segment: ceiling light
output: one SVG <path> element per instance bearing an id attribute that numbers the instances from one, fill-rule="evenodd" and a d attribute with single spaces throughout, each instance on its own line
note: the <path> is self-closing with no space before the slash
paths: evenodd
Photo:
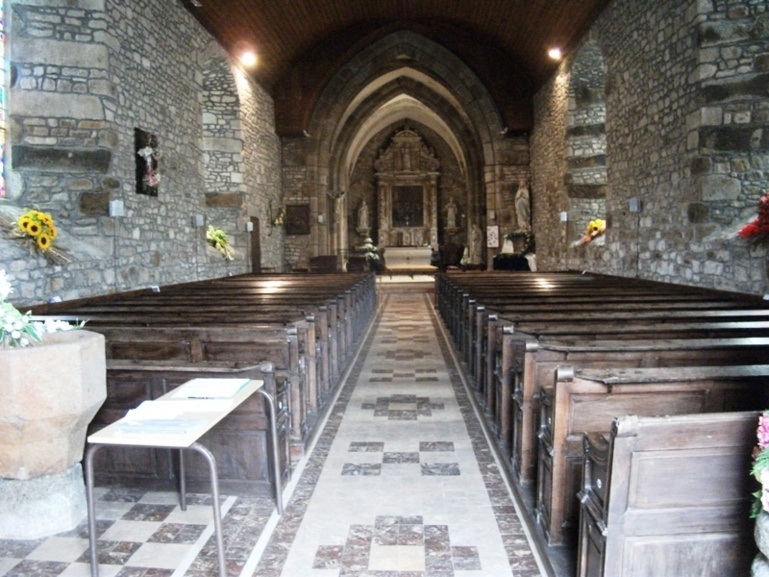
<path id="1" fill-rule="evenodd" d="M 244 67 L 250 68 L 256 65 L 258 59 L 256 54 L 252 50 L 248 50 L 241 53 L 239 57 L 239 60 Z"/>
<path id="2" fill-rule="evenodd" d="M 562 56 L 562 52 L 560 48 L 556 47 L 555 47 L 548 50 L 548 55 L 551 59 L 556 60 L 561 60 Z"/>

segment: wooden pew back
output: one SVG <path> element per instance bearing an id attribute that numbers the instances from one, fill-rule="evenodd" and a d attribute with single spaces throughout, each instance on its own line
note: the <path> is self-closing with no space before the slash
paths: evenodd
<path id="1" fill-rule="evenodd" d="M 759 412 L 732 413 L 657 417 L 621 416 L 613 422 L 609 441 L 607 466 L 603 474 L 591 477 L 587 466 L 580 498 L 582 503 L 577 577 L 658 577 L 662 575 L 696 575 L 700 577 L 721 577 L 729 575 L 748 575 L 756 550 L 752 534 L 754 525 L 749 516 L 751 485 L 749 469 Z M 597 484 L 606 488 L 606 500 L 602 502 L 594 497 Z"/>

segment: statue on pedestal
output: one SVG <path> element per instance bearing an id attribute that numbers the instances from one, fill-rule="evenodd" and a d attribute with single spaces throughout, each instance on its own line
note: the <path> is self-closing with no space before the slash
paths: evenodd
<path id="1" fill-rule="evenodd" d="M 531 230 L 530 217 L 531 213 L 530 206 L 530 195 L 528 187 L 524 179 L 519 182 L 519 186 L 515 198 L 516 226 L 516 230 L 528 232 Z"/>
<path id="2" fill-rule="evenodd" d="M 451 197 L 446 207 L 447 217 L 447 229 L 451 230 L 457 228 L 456 221 L 457 210 L 457 206 Z"/>
<path id="3" fill-rule="evenodd" d="M 358 225 L 356 230 L 362 235 L 367 236 L 370 229 L 369 222 L 369 215 L 368 206 L 364 198 L 358 210 Z"/>
<path id="4" fill-rule="evenodd" d="M 479 225 L 474 223 L 472 226 L 469 245 L 470 249 L 469 253 L 470 260 L 470 264 L 477 265 L 482 264 L 483 258 L 483 234 Z"/>

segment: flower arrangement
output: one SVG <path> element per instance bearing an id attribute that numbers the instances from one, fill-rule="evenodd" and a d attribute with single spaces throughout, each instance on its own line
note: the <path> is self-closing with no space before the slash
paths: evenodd
<path id="1" fill-rule="evenodd" d="M 285 207 L 281 207 L 277 214 L 273 217 L 271 222 L 274 227 L 278 227 L 283 225 L 285 220 L 286 212 Z"/>
<path id="2" fill-rule="evenodd" d="M 367 237 L 364 242 L 361 248 L 368 263 L 370 270 L 377 271 L 383 270 L 383 260 L 381 256 L 381 252 L 379 248 L 373 244 L 372 238 Z"/>
<path id="3" fill-rule="evenodd" d="M 757 429 L 757 444 L 753 452 L 753 464 L 751 469 L 751 473 L 761 485 L 762 489 L 752 494 L 755 498 L 751 511 L 751 517 L 756 518 L 761 511 L 769 511 L 769 411 L 764 411 L 759 417 Z"/>
<path id="4" fill-rule="evenodd" d="M 161 179 L 159 164 L 160 152 L 157 136 L 149 132 L 136 128 L 135 131 L 135 152 L 139 159 L 136 163 L 136 189 L 137 193 L 155 197 L 158 196 L 159 186 Z"/>
<path id="5" fill-rule="evenodd" d="M 233 260 L 234 256 L 234 252 L 229 242 L 229 240 L 226 234 L 223 230 L 216 228 L 212 225 L 209 225 L 206 234 L 206 239 L 208 243 L 223 255 L 226 260 Z"/>
<path id="6" fill-rule="evenodd" d="M 501 252 L 498 256 L 510 258 L 513 257 L 522 257 L 533 251 L 535 247 L 534 237 L 529 231 L 515 231 L 505 235 L 505 240 L 509 241 L 513 243 L 517 240 L 522 242 L 522 246 L 520 250 L 512 252 Z"/>
<path id="7" fill-rule="evenodd" d="M 574 246 L 578 246 L 590 243 L 595 239 L 603 235 L 606 229 L 606 220 L 598 218 L 590 221 L 587 226 L 584 235 L 577 241 L 571 244 Z"/>
<path id="8" fill-rule="evenodd" d="M 138 150 L 136 154 L 144 159 L 145 167 L 143 178 L 144 185 L 149 188 L 155 188 L 159 185 L 160 179 L 160 175 L 156 160 L 157 155 L 157 151 L 149 145 Z"/>
<path id="9" fill-rule="evenodd" d="M 58 233 L 54 220 L 50 214 L 36 209 L 26 209 L 15 219 L 4 217 L 2 224 L 10 235 L 18 239 L 29 241 L 32 245 L 51 261 L 56 264 L 60 264 L 71 261 L 64 250 L 53 245 Z"/>
<path id="10" fill-rule="evenodd" d="M 757 214 L 756 218 L 741 228 L 737 235 L 743 238 L 753 238 L 759 240 L 769 236 L 769 191 L 759 199 Z"/>
<path id="11" fill-rule="evenodd" d="M 12 290 L 11 284 L 6 275 L 4 270 L 0 270 L 0 348 L 22 348 L 34 344 L 38 344 L 42 342 L 44 334 L 81 328 L 84 324 L 83 322 L 74 325 L 66 322 L 54 319 L 47 319 L 43 321 L 33 321 L 30 312 L 23 314 L 10 303 L 6 301 Z"/>
<path id="12" fill-rule="evenodd" d="M 30 209 L 21 215 L 17 222 L 18 229 L 22 234 L 27 235 L 35 241 L 37 247 L 40 251 L 44 252 L 50 249 L 57 235 L 56 227 L 53 218 L 47 213 L 40 211 Z"/>

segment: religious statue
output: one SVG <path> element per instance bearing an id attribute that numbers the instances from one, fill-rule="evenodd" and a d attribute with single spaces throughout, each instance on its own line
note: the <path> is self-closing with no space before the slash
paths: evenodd
<path id="1" fill-rule="evenodd" d="M 358 213 L 358 229 L 365 230 L 369 230 L 369 216 L 367 203 L 364 199 L 361 203 Z"/>
<path id="2" fill-rule="evenodd" d="M 470 236 L 470 264 L 477 265 L 482 264 L 483 258 L 482 259 L 483 251 L 483 234 L 479 225 L 473 223 Z"/>
<path id="3" fill-rule="evenodd" d="M 447 229 L 456 229 L 456 220 L 457 206 L 451 197 L 446 207 L 447 217 Z"/>
<path id="4" fill-rule="evenodd" d="M 519 182 L 519 186 L 515 198 L 516 226 L 516 230 L 528 232 L 531 230 L 530 219 L 530 196 L 528 187 L 524 179 Z"/>
<path id="5" fill-rule="evenodd" d="M 334 224 L 342 223 L 344 204 L 344 198 L 347 191 L 326 191 L 327 195 L 333 200 L 334 204 Z"/>

